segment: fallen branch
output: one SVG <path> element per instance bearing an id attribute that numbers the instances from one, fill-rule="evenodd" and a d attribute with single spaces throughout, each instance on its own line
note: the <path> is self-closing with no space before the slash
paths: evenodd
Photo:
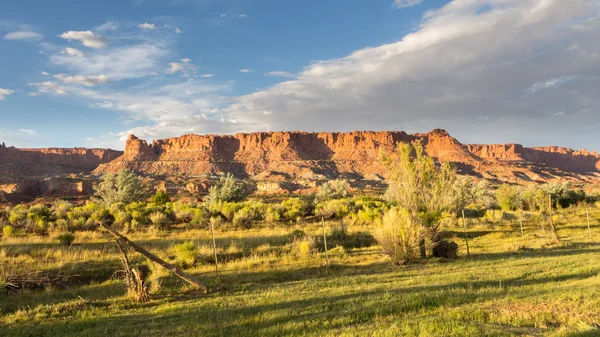
<path id="1" fill-rule="evenodd" d="M 186 273 L 176 266 L 165 261 L 136 244 L 131 241 L 126 237 L 115 231 L 104 223 L 100 222 L 99 225 L 106 230 L 120 242 L 125 244 L 130 247 L 134 250 L 143 255 L 152 261 L 160 265 L 164 268 L 170 271 L 178 277 L 203 292 L 207 292 L 207 287 L 201 282 L 193 278 L 193 277 Z"/>

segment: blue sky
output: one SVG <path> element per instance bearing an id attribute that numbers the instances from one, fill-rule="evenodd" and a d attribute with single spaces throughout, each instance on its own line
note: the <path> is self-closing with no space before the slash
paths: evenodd
<path id="1" fill-rule="evenodd" d="M 147 139 L 171 137 L 189 133 L 228 133 L 275 130 L 348 131 L 359 129 L 422 132 L 443 127 L 463 142 L 492 143 L 519 142 L 528 145 L 560 145 L 598 150 L 600 49 L 595 41 L 600 32 L 599 5 L 593 0 L 560 1 L 556 0 L 331 0 L 325 1 L 231 0 L 3 1 L 0 15 L 0 140 L 19 147 L 84 146 L 121 148 L 129 132 Z"/>

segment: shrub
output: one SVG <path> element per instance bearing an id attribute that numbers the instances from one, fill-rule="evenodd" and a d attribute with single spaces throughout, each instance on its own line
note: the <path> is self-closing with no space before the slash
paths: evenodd
<path id="1" fill-rule="evenodd" d="M 407 262 L 419 257 L 419 242 L 423 235 L 423 227 L 411 217 L 410 213 L 406 208 L 394 207 L 385 213 L 381 221 L 378 221 L 372 234 L 387 255 L 391 257 L 394 262 Z"/>
<path id="2" fill-rule="evenodd" d="M 57 219 L 55 223 L 56 230 L 57 229 L 61 231 L 68 231 L 69 229 L 68 221 L 65 219 Z"/>
<path id="3" fill-rule="evenodd" d="M 305 232 L 299 229 L 296 229 L 290 233 L 286 235 L 286 242 L 288 243 L 292 243 L 297 240 L 306 236 Z"/>
<path id="4" fill-rule="evenodd" d="M 164 205 L 170 202 L 170 196 L 167 191 L 162 190 L 158 190 L 152 197 L 151 199 L 152 203 L 156 204 L 157 205 Z"/>
<path id="5" fill-rule="evenodd" d="M 191 221 L 194 211 L 195 211 L 191 205 L 185 203 L 179 202 L 174 202 L 172 208 L 173 206 L 173 212 L 176 219 L 178 221 L 181 223 L 188 223 Z"/>
<path id="6" fill-rule="evenodd" d="M 292 254 L 301 259 L 306 259 L 310 257 L 314 253 L 315 247 L 315 239 L 311 236 L 305 236 L 298 238 L 292 242 Z"/>
<path id="7" fill-rule="evenodd" d="M 198 252 L 197 248 L 193 242 L 186 242 L 173 246 L 173 250 L 176 257 L 177 263 L 181 268 L 187 268 L 192 266 L 196 263 L 197 255 L 198 257 Z"/>
<path id="8" fill-rule="evenodd" d="M 59 234 L 56 238 L 60 243 L 61 244 L 67 247 L 70 247 L 74 241 L 75 239 L 75 235 L 69 232 L 64 232 L 66 233 Z"/>
<path id="9" fill-rule="evenodd" d="M 59 201 L 56 201 L 52 208 L 53 209 L 54 217 L 58 219 L 66 219 L 70 210 L 75 207 L 74 206 L 74 205 L 67 201 L 61 200 L 57 200 Z"/>
<path id="10" fill-rule="evenodd" d="M 213 229 L 215 229 L 219 228 L 223 226 L 223 220 L 219 217 L 211 217 L 209 221 Z"/>
<path id="11" fill-rule="evenodd" d="M 243 207 L 243 204 L 235 202 L 225 202 L 222 205 L 220 213 L 229 221 L 233 221 L 233 219 L 235 215 L 235 213 Z"/>
<path id="12" fill-rule="evenodd" d="M 209 219 L 208 214 L 204 208 L 195 208 L 192 213 L 192 217 L 190 221 L 191 224 L 197 226 L 205 226 L 209 223 Z"/>
<path id="13" fill-rule="evenodd" d="M 299 198 L 291 198 L 282 202 L 282 206 L 284 207 L 284 216 L 287 220 L 295 222 L 299 220 L 303 215 L 305 215 L 309 206 L 307 202 Z"/>
<path id="14" fill-rule="evenodd" d="M 332 199 L 347 198 L 349 194 L 350 185 L 347 180 L 339 179 L 329 181 L 320 186 L 316 198 L 319 201 L 324 201 Z"/>
<path id="15" fill-rule="evenodd" d="M 150 220 L 154 226 L 159 229 L 167 229 L 170 224 L 170 219 L 164 214 L 159 212 L 155 212 L 150 215 Z"/>
<path id="16" fill-rule="evenodd" d="M 318 204 L 315 211 L 316 215 L 322 217 L 329 218 L 334 217 L 339 219 L 345 217 L 349 212 L 351 207 L 350 204 L 350 200 L 346 199 L 338 199 L 336 200 L 329 200 Z"/>
<path id="17" fill-rule="evenodd" d="M 345 222 L 341 220 L 338 225 L 336 225 L 332 227 L 331 236 L 334 240 L 345 240 L 347 236 L 347 230 Z"/>
<path id="18" fill-rule="evenodd" d="M 278 222 L 283 219 L 285 210 L 284 206 L 279 205 L 268 206 L 265 212 L 264 219 L 267 223 L 272 224 L 274 224 Z"/>
<path id="19" fill-rule="evenodd" d="M 348 255 L 345 248 L 343 246 L 339 246 L 339 245 L 331 249 L 329 249 L 328 254 L 330 257 L 339 258 L 346 258 Z"/>
<path id="20" fill-rule="evenodd" d="M 13 227 L 9 225 L 5 225 L 3 228 L 3 236 L 6 237 L 10 237 L 14 235 L 14 231 L 15 232 Z"/>
<path id="21" fill-rule="evenodd" d="M 24 223 L 27 217 L 27 209 L 28 208 L 23 205 L 18 205 L 16 206 L 10 210 L 9 215 L 9 221 L 12 225 L 17 226 L 25 225 L 24 224 Z"/>
<path id="22" fill-rule="evenodd" d="M 245 229 L 249 229 L 251 227 L 253 218 L 251 210 L 247 207 L 245 207 L 240 209 L 234 214 L 233 221 L 234 226 Z"/>

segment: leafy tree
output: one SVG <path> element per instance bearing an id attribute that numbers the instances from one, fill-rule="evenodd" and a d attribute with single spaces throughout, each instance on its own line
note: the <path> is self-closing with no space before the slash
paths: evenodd
<path id="1" fill-rule="evenodd" d="M 213 186 L 209 189 L 209 193 L 205 199 L 206 202 L 210 205 L 215 204 L 219 202 L 236 202 L 243 201 L 245 197 L 244 189 L 241 183 L 236 180 L 234 176 L 229 172 L 226 177 L 222 177 L 217 185 Z"/>
<path id="2" fill-rule="evenodd" d="M 147 195 L 147 188 L 141 177 L 132 171 L 124 169 L 119 171 L 116 175 L 108 173 L 103 176 L 100 183 L 95 188 L 96 195 L 105 206 L 109 207 L 114 204 L 121 203 L 128 204 L 146 199 Z"/>
<path id="3" fill-rule="evenodd" d="M 513 211 L 519 209 L 521 205 L 521 199 L 518 190 L 514 187 L 508 184 L 502 184 L 498 189 L 496 193 L 497 200 L 499 205 L 503 210 L 508 211 Z"/>
<path id="4" fill-rule="evenodd" d="M 456 180 L 456 172 L 450 164 L 437 165 L 432 158 L 426 155 L 421 142 L 413 142 L 412 144 L 404 143 L 399 146 L 396 153 L 391 155 L 381 154 L 381 162 L 390 171 L 389 186 L 384 196 L 398 207 L 394 216 L 398 221 L 388 226 L 398 226 L 398 230 L 404 228 L 411 232 L 405 236 L 411 240 L 417 240 L 421 250 L 421 257 L 425 256 L 425 239 L 428 232 L 433 239 L 438 230 L 439 222 L 445 212 L 452 210 L 455 205 L 455 200 L 453 188 Z M 384 231 L 390 235 L 396 231 L 394 228 Z M 405 254 L 408 261 L 412 258 L 412 254 Z M 416 242 L 410 242 L 411 247 Z M 377 235 L 381 240 L 381 235 Z"/>

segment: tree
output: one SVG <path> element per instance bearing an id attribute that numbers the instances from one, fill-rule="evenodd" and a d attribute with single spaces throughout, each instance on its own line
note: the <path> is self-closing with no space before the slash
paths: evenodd
<path id="1" fill-rule="evenodd" d="M 105 206 L 109 207 L 114 204 L 121 203 L 128 204 L 146 199 L 147 195 L 147 188 L 141 177 L 132 171 L 124 169 L 119 171 L 116 175 L 108 173 L 102 176 L 100 183 L 95 188 L 95 194 Z"/>
<path id="2" fill-rule="evenodd" d="M 243 201 L 245 197 L 244 189 L 241 183 L 236 180 L 234 176 L 229 172 L 226 177 L 222 177 L 217 185 L 209 187 L 209 193 L 205 199 L 208 205 L 215 204 L 219 202 L 236 202 Z"/>
<path id="3" fill-rule="evenodd" d="M 384 197 L 398 206 L 397 215 L 393 217 L 398 219 L 395 226 L 412 230 L 418 229 L 416 235 L 406 235 L 412 240 L 418 240 L 421 252 L 421 257 L 425 257 L 425 239 L 428 233 L 432 239 L 439 229 L 439 221 L 442 217 L 444 212 L 451 211 L 455 205 L 454 186 L 456 179 L 456 172 L 450 164 L 437 165 L 432 158 L 426 155 L 421 142 L 413 142 L 412 144 L 404 143 L 399 146 L 395 154 L 389 155 L 382 153 L 381 162 L 390 171 L 389 186 Z M 406 257 L 408 261 L 411 257 L 409 253 Z"/>
<path id="4" fill-rule="evenodd" d="M 501 208 L 506 211 L 511 211 L 516 210 L 520 208 L 521 201 L 520 196 L 518 190 L 514 187 L 507 184 L 502 184 L 498 189 L 496 193 L 498 203 Z"/>

